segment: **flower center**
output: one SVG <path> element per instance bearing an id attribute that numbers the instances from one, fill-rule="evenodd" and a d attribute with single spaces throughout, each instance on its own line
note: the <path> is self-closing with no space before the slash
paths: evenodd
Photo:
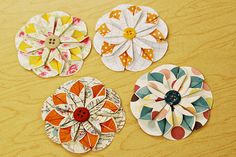
<path id="1" fill-rule="evenodd" d="M 127 39 L 131 40 L 132 39 L 136 36 L 136 32 L 134 28 L 129 28 L 131 27 L 127 28 L 124 30 L 123 36 Z"/>
<path id="2" fill-rule="evenodd" d="M 178 91 L 172 90 L 168 91 L 165 95 L 165 99 L 166 103 L 170 105 L 174 105 L 178 104 L 181 100 L 181 96 Z"/>
<path id="3" fill-rule="evenodd" d="M 47 37 L 45 41 L 45 44 L 47 48 L 52 49 L 53 49 L 59 46 L 60 42 L 60 40 L 58 36 L 54 35 L 51 35 Z"/>
<path id="4" fill-rule="evenodd" d="M 73 115 L 74 119 L 79 122 L 84 122 L 88 120 L 90 116 L 90 113 L 88 109 L 84 107 L 79 107 L 74 111 Z"/>

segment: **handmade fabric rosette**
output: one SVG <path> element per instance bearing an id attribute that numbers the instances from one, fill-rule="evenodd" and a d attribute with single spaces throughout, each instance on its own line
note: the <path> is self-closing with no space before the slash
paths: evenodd
<path id="1" fill-rule="evenodd" d="M 48 97 L 44 104 L 42 108 L 42 119 L 46 122 L 45 129 L 48 136 L 52 141 L 63 146 L 67 150 L 74 153 L 84 153 L 90 151 L 90 150 L 95 151 L 101 150 L 108 146 L 112 141 L 116 133 L 120 131 L 123 127 L 125 123 L 125 113 L 122 108 L 119 96 L 110 88 L 105 88 L 103 84 L 95 78 L 85 77 L 78 80 L 70 81 L 67 82 L 58 88 L 53 96 Z"/>
<path id="2" fill-rule="evenodd" d="M 98 21 L 96 25 L 96 33 L 94 39 L 94 46 L 97 52 L 102 56 L 102 60 L 105 65 L 112 70 L 117 71 L 129 70 L 132 71 L 140 71 L 145 69 L 155 62 L 162 58 L 167 50 L 168 44 L 166 40 L 168 32 L 165 22 L 161 19 L 156 11 L 148 7 L 144 6 L 135 6 L 127 4 L 123 4 L 118 6 L 108 13 L 101 17 Z"/>
<path id="3" fill-rule="evenodd" d="M 204 76 L 197 70 L 193 68 L 189 67 L 180 67 L 173 65 L 163 65 L 153 70 L 153 71 L 142 76 L 137 80 L 135 87 L 135 92 L 131 100 L 131 109 L 133 114 L 138 121 L 139 124 L 145 133 L 155 136 L 160 136 L 162 135 L 166 138 L 172 140 L 179 140 L 184 138 L 190 135 L 192 131 L 201 127 L 205 125 L 208 120 L 213 101 L 212 94 L 209 87 L 204 80 Z"/>
<path id="4" fill-rule="evenodd" d="M 71 16 L 64 12 L 57 11 L 34 16 L 22 27 L 16 35 L 15 42 L 18 53 L 18 58 L 21 65 L 27 70 L 31 70 L 39 76 L 45 78 L 52 77 L 57 75 L 62 76 L 66 76 L 71 75 L 78 71 L 81 67 L 83 63 L 83 59 L 85 59 L 89 53 L 91 48 L 91 42 L 87 35 L 87 29 L 85 24 L 83 21 L 76 17 Z"/>

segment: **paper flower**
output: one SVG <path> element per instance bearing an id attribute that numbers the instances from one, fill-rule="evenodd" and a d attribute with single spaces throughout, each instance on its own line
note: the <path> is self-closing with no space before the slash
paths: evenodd
<path id="1" fill-rule="evenodd" d="M 91 42 L 86 34 L 87 34 L 87 29 L 85 23 L 77 17 L 73 17 L 66 13 L 58 11 L 35 16 L 28 21 L 25 26 L 22 27 L 16 35 L 15 41 L 18 54 L 18 58 L 21 65 L 27 70 L 31 70 L 38 75 L 45 78 L 52 77 L 57 75 L 62 76 L 66 76 L 71 75 L 78 71 L 81 67 L 83 63 L 83 59 L 85 59 L 89 53 L 91 48 Z"/>
<path id="2" fill-rule="evenodd" d="M 94 151 L 101 150 L 108 146 L 112 141 L 115 135 L 115 133 L 120 131 L 123 127 L 125 123 L 125 114 L 122 108 L 119 96 L 111 89 L 105 88 L 103 84 L 99 81 L 93 78 L 87 77 L 72 81 L 67 82 L 58 88 L 56 92 L 53 96 L 47 98 L 42 108 L 42 119 L 46 122 L 45 129 L 48 136 L 53 142 L 60 144 L 67 150 L 74 153 L 83 153 L 87 152 L 91 150 Z"/>
<path id="3" fill-rule="evenodd" d="M 210 110 L 211 109 L 213 100 L 211 91 L 207 84 L 205 83 L 203 75 L 195 69 L 190 67 L 180 67 L 173 65 L 164 65 L 155 69 L 151 72 L 140 77 L 137 81 L 135 87 L 135 92 L 131 100 L 131 109 L 133 114 L 138 121 L 141 128 L 148 134 L 155 136 L 160 136 L 162 135 L 166 138 L 172 140 L 179 140 L 184 138 L 190 135 L 192 131 L 201 127 L 206 124 L 209 118 Z"/>
<path id="4" fill-rule="evenodd" d="M 112 70 L 117 71 L 122 71 L 126 69 L 132 71 L 140 71 L 145 69 L 158 60 L 162 58 L 167 50 L 168 44 L 166 39 L 168 32 L 167 27 L 165 23 L 159 16 L 157 12 L 152 9 L 148 7 L 142 6 L 135 6 L 127 4 L 123 4 L 125 5 L 120 5 L 99 19 L 96 25 L 96 33 L 94 39 L 94 46 L 97 52 L 102 56 L 102 60 L 105 65 Z"/>

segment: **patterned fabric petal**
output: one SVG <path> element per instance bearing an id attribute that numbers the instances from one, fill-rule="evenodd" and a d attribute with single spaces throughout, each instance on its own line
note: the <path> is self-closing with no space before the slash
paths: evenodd
<path id="1" fill-rule="evenodd" d="M 166 138 L 172 140 L 179 140 L 185 138 L 191 134 L 193 130 L 201 128 L 209 120 L 210 112 L 213 102 L 213 97 L 209 87 L 206 83 L 203 76 L 200 72 L 193 68 L 189 67 L 180 67 L 173 65 L 163 65 L 158 67 L 152 71 L 140 77 L 137 81 L 134 88 L 134 93 L 131 99 L 130 107 L 132 112 L 134 116 L 137 120 L 142 130 L 148 134 L 155 136 L 160 136 L 162 135 Z"/>
<path id="2" fill-rule="evenodd" d="M 89 77 L 85 77 L 78 80 L 69 81 L 60 86 L 52 96 L 48 97 L 43 106 L 41 111 L 42 113 L 42 119 L 46 122 L 45 127 L 46 133 L 50 139 L 54 142 L 63 146 L 67 150 L 74 153 L 84 153 L 90 151 L 96 151 L 101 150 L 107 147 L 112 141 L 115 135 L 115 133 L 120 131 L 124 127 L 125 121 L 125 113 L 122 108 L 120 99 L 118 95 L 113 90 L 109 88 L 105 88 L 103 84 L 98 80 L 94 78 Z"/>

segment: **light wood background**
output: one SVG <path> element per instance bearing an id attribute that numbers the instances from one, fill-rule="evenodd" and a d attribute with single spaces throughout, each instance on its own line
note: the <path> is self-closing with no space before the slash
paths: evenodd
<path id="1" fill-rule="evenodd" d="M 115 0 L 72 0 L 68 1 L 62 0 L 1 0 L 0 11 L 0 92 L 0 157 L 71 157 L 76 156 L 111 157 L 146 157 L 181 156 L 179 157 L 192 156 L 196 157 L 205 156 L 236 156 L 236 48 L 236 0 L 206 0 L 202 1 L 190 0 Z M 124 3 L 129 3 L 139 5 L 145 5 L 154 8 L 166 22 L 169 28 L 169 50 L 164 58 L 144 71 L 135 73 L 133 72 L 114 72 L 106 68 L 102 63 L 100 57 L 93 48 L 84 64 L 80 72 L 73 76 L 69 77 L 59 77 L 47 79 L 42 79 L 31 72 L 23 69 L 18 63 L 16 50 L 14 44 L 14 37 L 19 28 L 25 24 L 29 18 L 37 14 L 52 11 L 59 10 L 67 12 L 84 20 L 87 24 L 89 32 L 89 36 L 92 38 L 94 34 L 94 27 L 98 18 L 116 6 Z M 205 76 L 212 90 L 214 98 L 214 104 L 210 120 L 206 126 L 199 130 L 192 133 L 188 138 L 176 142 L 170 141 L 162 137 L 152 137 L 144 133 L 140 128 L 132 114 L 129 106 L 129 102 L 132 95 L 134 83 L 141 75 L 153 69 L 158 66 L 166 63 L 170 63 L 182 66 L 191 66 L 200 70 Z M 115 138 L 110 146 L 104 150 L 99 152 L 90 152 L 84 155 L 73 154 L 68 152 L 59 145 L 55 144 L 45 135 L 44 128 L 44 123 L 41 119 L 41 115 L 40 111 L 43 102 L 49 95 L 53 94 L 57 87 L 68 80 L 75 79 L 84 76 L 90 76 L 95 77 L 102 81 L 106 86 L 114 89 L 121 97 L 127 116 L 126 124 L 124 128 Z"/>

